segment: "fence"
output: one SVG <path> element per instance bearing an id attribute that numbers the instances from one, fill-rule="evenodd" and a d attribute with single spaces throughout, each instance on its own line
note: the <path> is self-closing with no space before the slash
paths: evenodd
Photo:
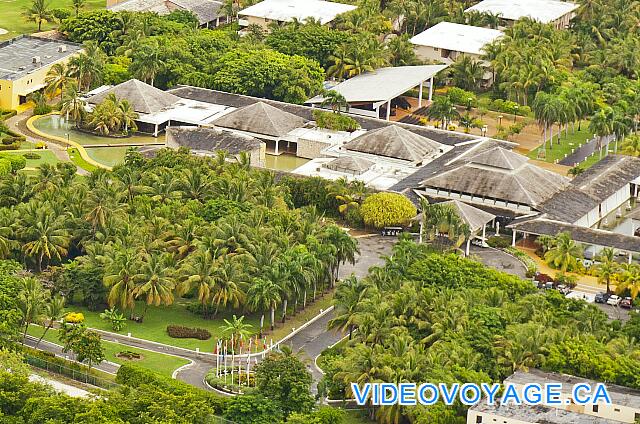
<path id="1" fill-rule="evenodd" d="M 29 355 L 25 355 L 24 358 L 26 363 L 32 366 L 57 374 L 67 377 L 73 380 L 109 390 L 119 386 L 117 383 L 104 379 L 80 370 L 57 363 L 48 361 L 44 359 Z"/>

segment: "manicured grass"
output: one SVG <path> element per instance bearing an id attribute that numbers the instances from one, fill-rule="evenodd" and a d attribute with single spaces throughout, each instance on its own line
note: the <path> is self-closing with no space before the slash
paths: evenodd
<path id="1" fill-rule="evenodd" d="M 83 159 L 76 148 L 69 147 L 71 148 L 67 148 L 67 152 L 72 162 L 77 166 L 86 170 L 90 172 L 96 171 L 97 167 L 89 163 Z"/>
<path id="2" fill-rule="evenodd" d="M 167 355 L 110 342 L 103 341 L 102 343 L 104 348 L 106 360 L 112 362 L 119 364 L 134 363 L 140 366 L 170 377 L 174 370 L 189 363 L 189 361 L 178 357 Z M 129 351 L 141 354 L 144 358 L 134 361 L 130 361 L 119 358 L 115 355 L 123 351 Z M 58 337 L 58 330 L 52 329 L 47 332 L 44 339 L 54 343 L 61 344 Z M 40 337 L 44 331 L 43 327 L 32 325 L 29 329 L 28 333 L 35 337 Z"/>
<path id="3" fill-rule="evenodd" d="M 59 162 L 60 162 L 53 152 L 46 150 L 40 150 L 32 152 L 40 156 L 40 159 L 27 159 L 26 168 L 36 168 L 44 163 L 48 163 L 54 165 Z M 15 152 L 9 151 L 4 153 L 12 155 L 24 155 L 25 152 Z"/>
<path id="4" fill-rule="evenodd" d="M 27 34 L 37 32 L 37 25 L 32 22 L 26 22 L 22 14 L 25 8 L 31 4 L 33 0 L 0 0 L 0 28 L 6 29 L 9 33 L 0 35 L 0 40 L 9 39 L 21 34 Z M 51 0 L 49 3 L 51 9 L 62 8 L 73 10 L 71 0 Z M 105 8 L 105 0 L 87 0 L 83 11 Z M 58 26 L 56 22 L 44 24 L 43 22 L 42 29 L 43 31 L 52 29 Z"/>
<path id="5" fill-rule="evenodd" d="M 346 414 L 343 423 L 346 424 L 373 424 L 374 422 L 369 419 L 367 415 L 367 410 L 345 410 Z"/>
<path id="6" fill-rule="evenodd" d="M 554 128 L 554 139 L 552 148 L 549 148 L 549 142 L 546 143 L 546 157 L 538 157 L 540 151 L 545 150 L 544 146 L 541 146 L 529 152 L 528 156 L 531 158 L 553 163 L 557 160 L 564 159 L 565 155 L 569 155 L 572 153 L 572 149 L 578 149 L 580 145 L 584 143 L 594 135 L 588 130 L 588 122 L 583 122 L 580 131 L 576 130 L 574 134 L 570 128 L 568 138 L 563 131 L 559 145 L 558 143 L 557 128 Z"/>
<path id="7" fill-rule="evenodd" d="M 119 164 L 123 162 L 128 147 L 99 147 L 95 148 L 87 148 L 86 150 L 88 155 L 94 160 L 102 164 L 112 167 Z"/>
<path id="8" fill-rule="evenodd" d="M 157 307 L 153 306 L 149 307 L 142 323 L 127 321 L 124 328 L 118 333 L 123 334 L 130 333 L 134 337 L 194 350 L 198 348 L 204 352 L 212 352 L 217 338 L 221 338 L 223 334 L 221 329 L 224 325 L 224 319 L 230 319 L 233 313 L 229 312 L 221 313 L 214 319 L 206 319 L 187 310 L 186 306 L 194 300 L 178 299 L 173 305 Z M 288 319 L 284 325 L 278 322 L 274 332 L 266 334 L 267 340 L 279 340 L 291 332 L 293 328 L 297 328 L 317 314 L 319 310 L 329 308 L 331 301 L 331 296 L 326 295 L 314 303 L 307 306 L 307 308 Z M 170 338 L 165 330 L 169 323 L 189 327 L 207 329 L 212 335 L 211 339 L 206 340 Z M 101 319 L 100 312 L 93 312 L 81 307 L 72 307 L 70 311 L 83 312 L 86 326 L 106 331 L 113 331 L 109 322 Z M 257 335 L 259 328 L 259 315 L 236 312 L 237 317 L 245 315 L 244 322 L 252 325 L 252 332 Z M 142 314 L 145 305 L 138 301 L 135 312 L 136 316 Z M 268 316 L 265 316 L 265 328 L 268 329 Z M 280 315 L 278 310 L 276 318 Z"/>

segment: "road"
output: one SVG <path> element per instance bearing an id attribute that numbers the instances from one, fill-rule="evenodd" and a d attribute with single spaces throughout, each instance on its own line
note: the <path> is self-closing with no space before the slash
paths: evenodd
<path id="1" fill-rule="evenodd" d="M 96 330 L 100 332 L 103 340 L 148 350 L 159 353 L 172 355 L 191 360 L 191 364 L 180 369 L 176 374 L 177 379 L 199 388 L 208 389 L 203 381 L 208 371 L 215 366 L 215 358 L 189 350 L 155 343 L 122 335 Z M 337 332 L 328 330 L 327 325 L 328 321 L 333 318 L 334 313 L 330 312 L 302 330 L 286 342 L 308 365 L 316 383 L 323 376 L 313 365 L 313 361 L 321 352 L 341 339 L 343 335 Z M 345 264 L 339 271 L 340 278 L 345 278 L 352 273 L 359 277 L 365 276 L 371 266 L 379 265 L 384 262 L 381 256 L 389 254 L 393 245 L 397 239 L 393 237 L 383 237 L 378 235 L 358 237 L 361 254 L 357 256 L 355 265 Z M 64 354 L 60 346 L 43 341 L 39 348 L 73 360 L 73 354 Z M 118 364 L 104 362 L 94 368 L 111 373 L 117 373 Z M 35 340 L 27 337 L 26 344 L 31 347 L 35 347 Z"/>

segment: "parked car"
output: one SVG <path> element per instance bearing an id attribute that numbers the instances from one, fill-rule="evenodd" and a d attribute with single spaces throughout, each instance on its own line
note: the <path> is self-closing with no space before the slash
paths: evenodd
<path id="1" fill-rule="evenodd" d="M 620 303 L 622 299 L 619 296 L 615 295 L 611 295 L 607 301 L 606 303 L 609 305 L 614 306 L 618 306 Z"/>
<path id="2" fill-rule="evenodd" d="M 563 284 L 561 284 L 557 286 L 557 290 L 561 293 L 565 295 L 566 295 L 571 292 L 571 288 Z"/>
<path id="3" fill-rule="evenodd" d="M 554 283 L 552 282 L 547 282 L 545 283 L 544 284 L 544 289 L 553 289 L 554 287 Z"/>
<path id="4" fill-rule="evenodd" d="M 609 298 L 610 296 L 610 294 L 603 292 L 599 293 L 598 292 L 595 296 L 595 303 L 600 303 L 605 304 Z"/>
<path id="5" fill-rule="evenodd" d="M 632 308 L 632 304 L 633 304 L 632 300 L 630 297 L 626 297 L 620 301 L 619 305 L 621 308 L 630 309 Z"/>

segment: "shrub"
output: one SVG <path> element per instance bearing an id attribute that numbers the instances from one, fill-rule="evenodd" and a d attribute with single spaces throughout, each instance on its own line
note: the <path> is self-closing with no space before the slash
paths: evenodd
<path id="1" fill-rule="evenodd" d="M 510 244 L 509 240 L 503 237 L 497 236 L 492 236 L 487 239 L 487 244 L 491 247 L 499 249 L 503 249 L 508 247 L 511 245 Z"/>
<path id="2" fill-rule="evenodd" d="M 209 222 L 213 222 L 225 216 L 238 215 L 249 212 L 251 210 L 251 206 L 249 203 L 236 201 L 220 197 L 209 201 L 204 206 L 200 215 Z"/>
<path id="3" fill-rule="evenodd" d="M 3 151 L 16 150 L 20 148 L 20 143 L 14 142 L 8 145 L 2 144 L 0 144 L 0 151 Z"/>
<path id="4" fill-rule="evenodd" d="M 471 100 L 471 106 L 474 107 L 477 105 L 477 98 L 475 94 L 469 91 L 467 91 L 458 87 L 452 87 L 446 92 L 452 102 L 455 104 L 463 106 L 467 106 L 469 97 Z"/>
<path id="5" fill-rule="evenodd" d="M 34 107 L 33 112 L 34 115 L 45 115 L 51 112 L 52 110 L 51 106 L 47 105 L 49 104 L 43 103 L 45 104 L 39 104 Z"/>
<path id="6" fill-rule="evenodd" d="M 40 141 L 36 143 L 35 146 L 36 149 L 45 149 L 46 147 L 46 143 Z"/>
<path id="7" fill-rule="evenodd" d="M 207 340 L 211 338 L 211 334 L 208 330 L 200 328 L 193 328 L 177 325 L 167 325 L 167 331 L 168 335 L 173 338 L 193 338 L 201 340 Z"/>
<path id="8" fill-rule="evenodd" d="M 363 203 L 361 209 L 363 219 L 365 224 L 378 228 L 382 228 L 388 226 L 406 226 L 412 218 L 416 216 L 417 212 L 416 208 L 407 197 L 396 193 L 377 193 L 367 197 Z"/>
<path id="9" fill-rule="evenodd" d="M 4 157 L 3 157 L 1 158 L 0 159 L 0 175 L 6 175 L 12 172 L 12 166 L 11 162 L 8 158 Z"/>
<path id="10" fill-rule="evenodd" d="M 22 155 L 25 159 L 34 160 L 40 159 L 41 157 L 40 155 L 34 152 L 28 152 Z"/>
<path id="11" fill-rule="evenodd" d="M 78 312 L 71 312 L 67 314 L 66 314 L 64 318 L 64 322 L 76 324 L 77 323 L 82 323 L 84 320 L 84 316 L 82 313 Z"/>
<path id="12" fill-rule="evenodd" d="M 321 111 L 322 110 L 316 110 L 312 113 L 318 127 L 338 131 L 344 131 L 353 132 L 359 128 L 359 124 L 353 118 L 343 115 L 337 113 Z"/>
<path id="13" fill-rule="evenodd" d="M 553 283 L 555 281 L 554 280 L 550 275 L 542 273 L 540 273 L 536 275 L 535 280 L 539 282 L 544 284 L 549 282 Z"/>
<path id="14" fill-rule="evenodd" d="M 112 328 L 112 330 L 117 332 L 121 331 L 124 327 L 126 323 L 126 317 L 114 307 L 110 309 L 105 309 L 103 313 L 99 314 L 101 319 L 110 321 Z"/>
<path id="15" fill-rule="evenodd" d="M 7 155 L 5 156 L 0 156 L 2 159 L 6 159 L 10 162 L 11 166 L 11 172 L 15 173 L 16 172 L 21 169 L 23 169 L 26 165 L 26 159 L 24 156 L 20 155 Z"/>

